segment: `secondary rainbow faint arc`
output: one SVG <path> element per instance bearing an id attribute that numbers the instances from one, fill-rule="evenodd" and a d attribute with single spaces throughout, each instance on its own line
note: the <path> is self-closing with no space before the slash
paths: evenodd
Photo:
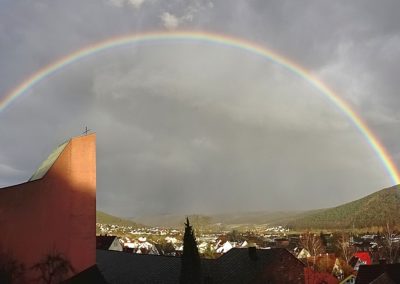
<path id="1" fill-rule="evenodd" d="M 256 43 L 243 39 L 215 33 L 192 31 L 180 31 L 178 32 L 151 32 L 119 36 L 95 43 L 78 50 L 59 59 L 49 64 L 34 73 L 20 84 L 3 98 L 0 101 L 0 112 L 8 106 L 21 95 L 40 81 L 51 75 L 56 71 L 73 63 L 81 59 L 108 49 L 129 44 L 136 44 L 153 41 L 168 41 L 175 40 L 208 42 L 236 48 L 247 51 L 260 56 L 278 64 L 288 69 L 307 81 L 319 90 L 344 113 L 357 128 L 365 138 L 381 161 L 395 185 L 400 183 L 400 176 L 396 167 L 390 156 L 377 138 L 358 114 L 342 99 L 336 94 L 325 84 L 301 66 L 290 60 Z"/>

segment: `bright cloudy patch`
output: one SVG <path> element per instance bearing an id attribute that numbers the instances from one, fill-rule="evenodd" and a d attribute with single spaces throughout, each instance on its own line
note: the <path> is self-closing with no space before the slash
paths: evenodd
<path id="1" fill-rule="evenodd" d="M 161 19 L 164 27 L 170 30 L 176 29 L 178 27 L 179 23 L 179 22 L 178 18 L 174 15 L 168 12 L 164 12 L 161 16 Z"/>
<path id="2" fill-rule="evenodd" d="M 118 7 L 120 8 L 128 5 L 133 7 L 137 9 L 139 9 L 145 1 L 146 0 L 108 0 L 108 3 L 113 6 Z"/>
<path id="3" fill-rule="evenodd" d="M 146 0 L 128 0 L 129 3 L 136 8 L 140 8 L 140 7 L 144 2 Z"/>

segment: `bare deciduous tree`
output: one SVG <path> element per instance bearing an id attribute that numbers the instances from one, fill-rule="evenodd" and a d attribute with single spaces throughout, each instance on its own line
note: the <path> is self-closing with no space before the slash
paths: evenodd
<path id="1" fill-rule="evenodd" d="M 387 222 L 382 235 L 383 239 L 381 242 L 382 250 L 381 256 L 385 258 L 386 258 L 387 262 L 390 263 L 396 263 L 399 255 L 399 242 L 395 241 L 394 236 L 395 238 L 394 230 L 395 226 L 394 222 L 387 221 Z"/>
<path id="2" fill-rule="evenodd" d="M 301 246 L 309 252 L 312 258 L 312 266 L 315 271 L 316 261 L 316 256 L 324 252 L 323 244 L 322 243 L 319 235 L 311 232 L 307 232 L 301 235 L 300 236 L 299 245 Z M 310 264 L 308 258 L 306 261 L 308 268 Z"/>
<path id="3" fill-rule="evenodd" d="M 311 256 L 315 256 L 320 254 L 324 252 L 324 248 L 319 235 L 309 232 L 303 233 L 305 234 L 300 235 L 300 245 L 308 251 L 311 255 Z"/>
<path id="4" fill-rule="evenodd" d="M 350 244 L 350 236 L 344 232 L 342 232 L 336 242 L 336 247 L 338 248 L 343 259 L 348 263 L 350 259 L 354 253 L 354 246 L 353 248 Z"/>
<path id="5" fill-rule="evenodd" d="M 20 263 L 15 259 L 14 259 L 10 253 L 8 253 L 0 252 L 0 283 L 24 283 L 23 274 L 24 276 L 25 269 L 24 265 Z"/>
<path id="6" fill-rule="evenodd" d="M 67 277 L 69 273 L 74 271 L 72 266 L 68 259 L 62 254 L 55 251 L 53 251 L 43 257 L 42 260 L 33 266 L 32 269 L 39 272 L 39 278 L 37 279 L 39 283 L 51 284 L 55 283 L 59 283 Z"/>

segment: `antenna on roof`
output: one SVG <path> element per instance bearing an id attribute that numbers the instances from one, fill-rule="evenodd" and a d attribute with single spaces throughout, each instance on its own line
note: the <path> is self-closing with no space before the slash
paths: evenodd
<path id="1" fill-rule="evenodd" d="M 85 129 L 83 133 L 81 134 L 87 135 L 89 131 L 90 132 L 92 130 L 87 128 L 89 127 L 85 126 Z"/>

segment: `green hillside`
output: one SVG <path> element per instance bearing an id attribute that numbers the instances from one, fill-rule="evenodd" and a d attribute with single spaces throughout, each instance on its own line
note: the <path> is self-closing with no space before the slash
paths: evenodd
<path id="1" fill-rule="evenodd" d="M 387 220 L 393 220 L 400 226 L 400 185 L 387 188 L 371 194 L 363 198 L 332 208 L 304 211 L 288 211 L 274 212 L 270 211 L 246 212 L 240 212 L 220 214 L 202 215 L 189 215 L 190 220 L 196 229 L 205 229 L 228 230 L 233 229 L 248 228 L 256 225 L 267 224 L 271 226 L 278 225 L 288 226 L 293 229 L 349 229 L 353 227 L 361 229 L 376 226 L 384 226 Z M 185 215 L 158 215 L 137 217 L 131 221 L 109 215 L 102 212 L 98 212 L 98 217 L 108 223 L 128 222 L 136 224 L 133 220 L 153 226 L 182 228 L 186 217 Z"/>
<path id="2" fill-rule="evenodd" d="M 332 208 L 318 210 L 312 214 L 308 214 L 305 216 L 299 216 L 286 223 L 291 227 L 297 229 L 303 229 L 307 228 L 314 229 L 353 228 L 353 224 L 355 228 L 365 228 L 375 226 L 383 226 L 389 220 L 394 220 L 398 225 L 400 222 L 400 185 L 378 191 L 358 200 L 339 206 Z"/>
<path id="3" fill-rule="evenodd" d="M 245 212 L 224 214 L 220 214 L 212 216 L 215 223 L 216 222 L 232 225 L 233 224 L 250 224 L 257 225 L 266 224 L 275 225 L 279 225 L 287 223 L 292 220 L 301 216 L 305 216 L 317 212 L 314 210 L 312 211 L 267 211 L 249 212 Z"/>
<path id="4" fill-rule="evenodd" d="M 136 228 L 141 227 L 145 227 L 142 225 L 129 220 L 121 218 L 105 213 L 101 211 L 96 211 L 96 223 L 108 224 L 113 225 L 126 226 L 130 226 Z"/>
<path id="5" fill-rule="evenodd" d="M 162 215 L 153 215 L 137 217 L 130 219 L 133 221 L 137 221 L 146 224 L 150 226 L 164 227 L 173 228 L 184 228 L 184 224 L 186 221 L 186 217 L 189 217 L 191 224 L 196 228 L 204 228 L 212 225 L 213 219 L 212 217 L 205 215 L 196 214 L 188 215 L 182 215 L 164 214 Z"/>

